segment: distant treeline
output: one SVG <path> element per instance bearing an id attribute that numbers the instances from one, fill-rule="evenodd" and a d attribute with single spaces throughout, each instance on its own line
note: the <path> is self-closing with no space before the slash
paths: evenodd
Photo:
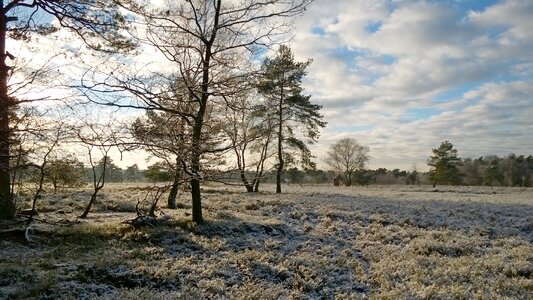
<path id="1" fill-rule="evenodd" d="M 526 156 L 522 155 L 509 154 L 508 156 L 500 158 L 494 155 L 474 159 L 468 158 L 463 160 L 460 167 L 462 182 L 465 185 L 512 186 L 520 186 L 529 187 L 533 185 L 533 155 Z"/>
<path id="2" fill-rule="evenodd" d="M 454 183 L 461 185 L 510 186 L 533 187 L 533 156 L 510 154 L 504 158 L 493 155 L 473 159 L 471 158 L 461 159 L 459 166 L 460 181 Z M 414 170 L 409 171 L 397 169 L 378 168 L 357 170 L 352 175 L 352 184 L 358 185 L 381 184 L 385 185 L 396 184 L 419 185 L 431 184 L 428 173 Z M 51 161 L 47 169 L 47 181 L 56 188 L 81 186 L 93 181 L 93 170 L 85 166 L 80 162 L 71 157 Z M 135 164 L 125 169 L 118 167 L 111 158 L 107 158 L 106 175 L 106 182 L 143 182 L 147 181 L 156 182 L 172 181 L 173 172 L 163 163 L 156 163 L 151 165 L 144 171 Z M 292 167 L 284 172 L 282 178 L 286 184 L 333 184 L 334 178 L 338 176 L 336 172 L 328 170 L 300 170 Z M 241 183 L 239 170 L 221 172 L 217 171 L 205 172 L 213 174 L 213 178 L 223 182 L 235 184 Z M 262 176 L 261 183 L 275 183 L 275 171 L 269 171 Z M 20 181 L 31 181 L 33 176 L 30 168 L 29 169 L 24 172 L 18 172 Z M 95 165 L 95 171 L 98 177 L 103 168 L 103 159 Z"/>
<path id="3" fill-rule="evenodd" d="M 499 157 L 495 155 L 491 155 L 477 158 L 469 158 L 461 159 L 459 165 L 459 180 L 454 183 L 458 185 L 493 186 L 512 186 L 529 187 L 533 186 L 533 155 L 529 156 L 510 154 L 505 157 Z M 378 184 L 406 184 L 415 185 L 432 184 L 427 173 L 414 170 L 409 171 L 397 169 L 390 170 L 385 168 L 356 170 L 353 175 L 353 184 L 359 185 Z M 285 172 L 284 178 L 287 183 L 305 184 L 334 182 L 332 181 L 338 175 L 332 171 L 315 170 L 303 171 L 293 168 Z"/>

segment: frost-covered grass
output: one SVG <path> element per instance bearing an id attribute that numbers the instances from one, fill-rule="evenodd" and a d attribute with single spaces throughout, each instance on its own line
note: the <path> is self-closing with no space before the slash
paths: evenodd
<path id="1" fill-rule="evenodd" d="M 89 218 L 73 225 L 59 228 L 40 224 L 32 242 L 27 244 L 15 239 L 0 240 L 0 298 L 171 299 L 227 298 L 236 299 L 292 299 L 435 298 L 530 299 L 533 291 L 533 191 L 507 188 L 380 186 L 363 187 L 289 186 L 282 195 L 274 195 L 272 186 L 265 186 L 266 193 L 246 194 L 239 189 L 220 186 L 206 187 L 203 193 L 205 224 L 197 225 L 190 223 L 189 195 L 181 195 L 180 202 L 187 208 L 173 210 L 162 209 L 159 226 L 135 229 L 120 222 L 134 216 L 130 209 L 144 193 L 138 186 L 112 186 L 105 191 Z M 60 221 L 74 218 L 88 199 L 85 194 L 73 192 L 45 197 L 40 205 L 49 209 L 38 217 Z"/>

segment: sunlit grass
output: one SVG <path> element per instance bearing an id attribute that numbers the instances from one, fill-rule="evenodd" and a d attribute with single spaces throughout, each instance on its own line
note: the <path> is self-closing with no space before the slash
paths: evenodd
<path id="1" fill-rule="evenodd" d="M 160 225 L 136 229 L 121 222 L 136 215 L 126 209 L 106 210 L 105 205 L 134 205 L 143 194 L 139 187 L 116 187 L 104 192 L 97 206 L 88 219 L 64 228 L 53 227 L 29 244 L 8 240 L 0 241 L 0 295 L 22 298 L 48 297 L 55 298 L 147 299 L 206 298 L 268 299 L 291 298 L 468 298 L 527 299 L 533 290 L 533 235 L 532 231 L 533 201 L 528 190 L 505 188 L 446 187 L 436 190 L 429 187 L 385 186 L 338 188 L 327 187 L 291 186 L 281 195 L 267 193 L 247 194 L 238 189 L 221 186 L 210 186 L 203 193 L 205 224 L 199 225 L 190 222 L 190 208 L 159 211 Z M 68 204 L 82 194 L 71 193 L 57 195 L 48 195 L 41 200 L 53 208 L 40 214 L 40 218 L 58 219 L 77 215 L 82 208 Z M 188 194 L 181 194 L 179 201 L 188 204 Z M 72 213 L 58 215 L 57 211 L 70 208 Z"/>

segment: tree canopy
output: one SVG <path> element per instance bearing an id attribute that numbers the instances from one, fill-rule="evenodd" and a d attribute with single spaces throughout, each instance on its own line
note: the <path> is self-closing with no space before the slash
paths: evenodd
<path id="1" fill-rule="evenodd" d="M 369 159 L 368 153 L 369 151 L 368 147 L 366 147 L 360 144 L 353 138 L 343 138 L 336 143 L 330 146 L 329 150 L 327 153 L 326 163 L 334 170 L 339 173 L 344 175 L 346 185 L 349 186 L 352 184 L 352 176 L 355 171 L 363 169 L 366 163 Z"/>
<path id="2" fill-rule="evenodd" d="M 447 141 L 443 141 L 439 147 L 432 150 L 433 155 L 430 156 L 427 163 L 431 168 L 429 172 L 429 176 L 433 184 L 434 188 L 437 183 L 450 184 L 459 184 L 461 180 L 460 173 L 458 167 L 460 166 L 461 162 L 456 150 L 451 142 Z"/>

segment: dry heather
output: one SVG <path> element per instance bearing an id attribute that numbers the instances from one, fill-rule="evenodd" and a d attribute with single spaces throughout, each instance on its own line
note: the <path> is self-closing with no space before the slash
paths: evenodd
<path id="1" fill-rule="evenodd" d="M 88 219 L 69 225 L 88 198 L 86 193 L 68 193 L 58 196 L 50 195 L 41 200 L 39 218 L 60 221 L 69 226 L 59 227 L 38 223 L 30 244 L 13 238 L 0 240 L 0 298 L 83 299 L 222 299 L 281 299 L 447 298 L 530 299 L 533 291 L 533 198 L 531 189 L 452 187 L 434 189 L 427 187 L 381 186 L 343 188 L 323 187 L 287 187 L 287 192 L 281 195 L 268 193 L 248 194 L 234 188 L 210 186 L 204 192 L 206 224 L 196 226 L 188 221 L 190 209 L 187 194 L 179 200 L 184 208 L 173 211 L 162 209 L 159 226 L 135 229 L 120 222 L 134 216 L 132 210 L 138 198 L 144 197 L 144 191 L 135 186 L 109 187 Z"/>

